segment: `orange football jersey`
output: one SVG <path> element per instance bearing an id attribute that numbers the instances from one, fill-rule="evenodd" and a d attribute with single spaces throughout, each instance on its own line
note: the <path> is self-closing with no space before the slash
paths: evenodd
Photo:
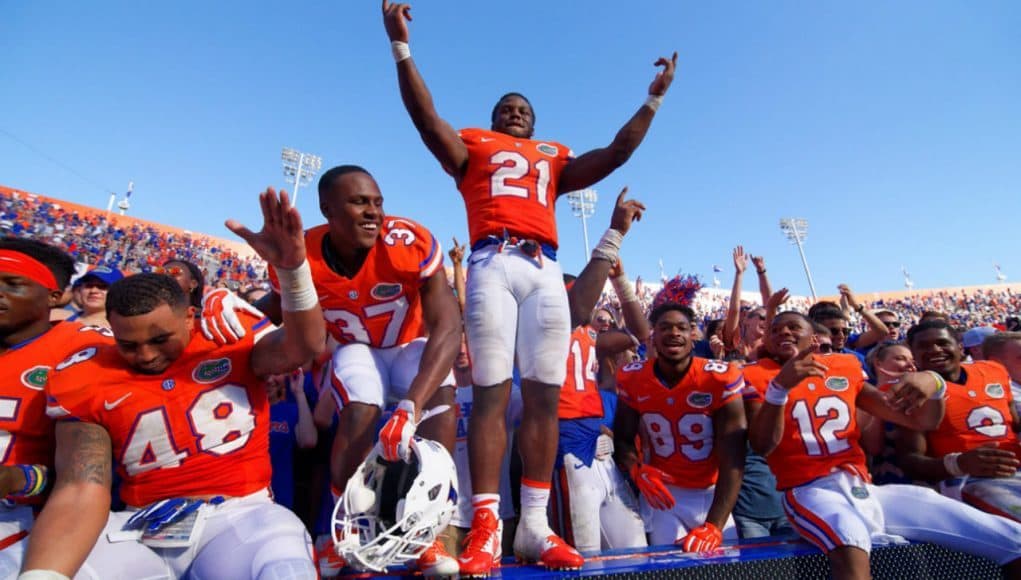
<path id="1" fill-rule="evenodd" d="M 993 444 L 1017 452 L 1018 437 L 1011 427 L 1010 407 L 1012 400 L 1009 375 L 1004 367 L 995 362 L 983 361 L 961 365 L 963 384 L 947 382 L 946 412 L 938 429 L 926 433 L 928 455 L 938 458 L 953 452 L 965 452 L 978 447 Z"/>
<path id="2" fill-rule="evenodd" d="M 570 149 L 560 143 L 517 138 L 503 133 L 471 128 L 460 130 L 460 136 L 468 151 L 468 164 L 458 186 L 466 206 L 471 243 L 475 244 L 490 235 L 502 237 L 505 232 L 522 239 L 532 239 L 558 247 L 554 205 L 561 171 L 574 155 Z"/>
<path id="3" fill-rule="evenodd" d="M 41 335 L 10 348 L 0 355 L 0 453 L 3 465 L 34 464 L 53 466 L 53 422 L 46 415 L 46 399 L 44 391 L 48 376 L 66 354 L 89 345 L 111 343 L 111 336 L 108 330 L 94 326 L 85 326 L 77 322 L 63 321 Z M 41 498 L 28 498 L 36 503 L 41 502 Z"/>
<path id="4" fill-rule="evenodd" d="M 603 417 L 604 413 L 602 401 L 596 380 L 596 342 L 598 335 L 589 325 L 576 327 L 571 336 L 570 348 L 567 364 L 567 377 L 560 394 L 558 413 L 559 419 L 571 419 Z"/>
<path id="5" fill-rule="evenodd" d="M 744 383 L 741 370 L 737 366 L 719 361 L 693 357 L 689 370 L 679 383 L 671 387 L 663 384 L 654 372 L 655 361 L 641 361 L 626 365 L 618 372 L 619 400 L 640 414 L 641 433 L 646 444 L 646 459 L 647 463 L 671 475 L 685 488 L 708 488 L 716 483 L 718 476 L 718 457 L 713 451 L 715 442 L 713 419 L 715 412 L 731 401 L 741 396 Z"/>
<path id="6" fill-rule="evenodd" d="M 250 359 L 256 338 L 272 328 L 269 322 L 239 311 L 248 333 L 239 343 L 220 348 L 196 330 L 182 355 L 161 375 L 146 375 L 130 369 L 112 344 L 80 350 L 56 366 L 47 386 L 48 399 L 46 412 L 54 419 L 78 420 L 102 425 L 110 435 L 118 472 L 122 479 L 121 497 L 129 506 L 142 506 L 167 498 L 219 495 L 243 496 L 270 486 L 271 470 L 269 451 L 269 406 L 264 383 L 250 371 Z"/>
<path id="7" fill-rule="evenodd" d="M 386 216 L 375 244 L 358 273 L 352 278 L 338 274 L 329 267 L 323 255 L 323 245 L 329 227 L 324 224 L 308 230 L 305 235 L 307 256 L 330 336 L 341 345 L 356 342 L 380 348 L 387 348 L 407 343 L 426 334 L 422 317 L 419 290 L 424 281 L 443 267 L 443 256 L 440 244 L 426 228 L 408 219 Z M 270 277 L 274 288 L 279 290 L 275 272 L 270 267 Z"/>
<path id="8" fill-rule="evenodd" d="M 766 459 L 777 480 L 777 488 L 783 490 L 799 486 L 843 468 L 858 474 L 868 481 L 868 474 L 864 451 L 859 443 L 860 433 L 856 418 L 856 400 L 866 381 L 859 360 L 850 354 L 817 355 L 829 368 L 825 377 L 805 379 L 789 391 L 789 398 L 784 410 L 783 435 L 779 444 Z M 763 395 L 769 383 L 778 373 L 781 367 L 776 361 L 766 358 L 744 366 L 744 379 Z"/>

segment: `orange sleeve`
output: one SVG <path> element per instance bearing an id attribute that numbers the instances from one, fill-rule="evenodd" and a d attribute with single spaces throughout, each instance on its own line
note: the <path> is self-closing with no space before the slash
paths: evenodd
<path id="1" fill-rule="evenodd" d="M 99 353 L 97 347 L 89 347 L 76 352 L 59 363 L 49 377 L 45 388 L 46 398 L 46 415 L 55 420 L 76 420 L 90 422 L 97 422 L 95 409 L 96 399 L 95 394 L 102 381 L 102 368 L 89 361 Z"/>
<path id="2" fill-rule="evenodd" d="M 443 264 L 443 254 L 441 245 L 428 229 L 412 220 L 396 217 L 388 217 L 385 222 L 384 242 L 391 250 L 392 262 L 402 274 L 424 281 L 442 268 Z"/>
<path id="3" fill-rule="evenodd" d="M 746 384 L 742 370 L 737 364 L 730 363 L 727 371 L 718 375 L 721 388 L 721 406 L 726 404 L 736 398 L 743 396 L 746 388 Z"/>

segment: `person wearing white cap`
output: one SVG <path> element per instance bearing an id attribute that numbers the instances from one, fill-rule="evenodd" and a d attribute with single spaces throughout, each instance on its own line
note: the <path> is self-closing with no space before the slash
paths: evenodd
<path id="1" fill-rule="evenodd" d="M 965 353 L 970 358 L 970 362 L 986 360 L 982 345 L 986 338 L 996 333 L 996 328 L 988 326 L 980 326 L 968 330 L 964 333 L 961 344 Z"/>

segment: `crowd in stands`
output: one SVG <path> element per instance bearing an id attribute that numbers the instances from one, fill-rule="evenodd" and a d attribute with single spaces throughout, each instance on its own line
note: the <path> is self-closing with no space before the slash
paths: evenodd
<path id="1" fill-rule="evenodd" d="M 186 260 L 199 265 L 210 286 L 228 286 L 235 290 L 245 288 L 265 279 L 266 265 L 254 255 L 241 255 L 225 243 L 210 237 L 179 232 L 154 224 L 86 208 L 77 209 L 65 203 L 32 194 L 0 188 L 0 235 L 11 235 L 39 240 L 63 248 L 81 264 L 115 268 L 127 273 L 152 272 L 172 260 Z"/>

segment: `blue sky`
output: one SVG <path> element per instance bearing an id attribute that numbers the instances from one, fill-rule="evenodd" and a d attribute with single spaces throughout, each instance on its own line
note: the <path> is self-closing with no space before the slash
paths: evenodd
<path id="1" fill-rule="evenodd" d="M 844 280 L 861 292 L 901 288 L 901 265 L 909 267 L 917 288 L 993 282 L 995 261 L 1011 279 L 1021 278 L 1020 230 L 1015 219 L 1021 211 L 1021 3 L 924 2 L 592 3 L 522 1 L 511 3 L 430 0 L 412 4 L 411 49 L 443 116 L 456 127 L 484 126 L 497 96 L 512 89 L 528 95 L 537 109 L 536 137 L 559 141 L 579 152 L 606 144 L 644 100 L 656 57 L 679 51 L 679 72 L 647 138 L 628 164 L 595 187 L 602 199 L 589 229 L 593 243 L 608 224 L 612 201 L 623 184 L 650 209 L 629 236 L 622 254 L 631 276 L 657 277 L 661 258 L 669 275 L 681 270 L 711 281 L 713 264 L 724 267 L 723 285 L 730 285 L 732 246 L 765 255 L 772 281 L 802 295 L 808 291 L 799 258 L 777 228 L 780 216 L 806 217 L 811 222 L 806 250 L 820 294 L 829 294 Z M 0 184 L 103 207 L 110 189 L 121 191 L 133 179 L 132 215 L 229 237 L 222 223 L 229 216 L 257 226 L 257 193 L 266 185 L 285 186 L 279 160 L 282 145 L 318 153 L 326 166 L 353 162 L 371 169 L 382 187 L 387 213 L 412 217 L 430 227 L 448 247 L 451 236 L 467 238 L 463 204 L 451 181 L 422 145 L 402 106 L 378 2 L 0 2 L 0 40 Z M 558 210 L 563 268 L 576 273 L 583 264 L 581 225 L 563 199 Z M 321 222 L 311 187 L 298 198 L 307 226 Z"/>

